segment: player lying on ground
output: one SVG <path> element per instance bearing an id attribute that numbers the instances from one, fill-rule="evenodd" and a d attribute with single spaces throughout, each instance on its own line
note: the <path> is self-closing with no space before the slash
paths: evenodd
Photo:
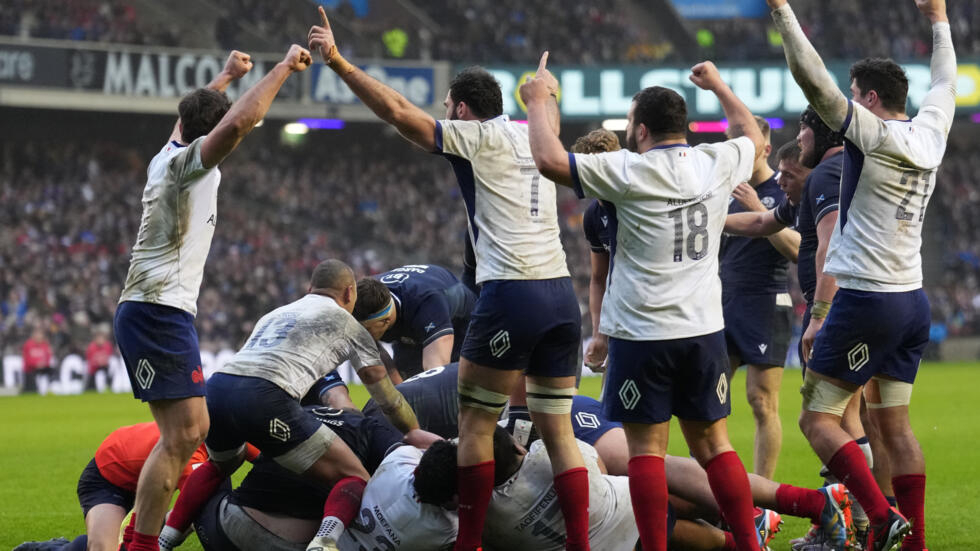
<path id="1" fill-rule="evenodd" d="M 151 161 L 143 194 L 143 210 L 139 233 L 133 249 L 127 277 L 114 318 L 115 336 L 132 384 L 134 396 L 148 403 L 161 434 L 141 473 L 135 496 L 136 531 L 127 546 L 132 551 L 156 551 L 157 538 L 173 493 L 178 474 L 208 433 L 209 423 L 197 333 L 193 324 L 200 286 L 217 219 L 217 192 L 221 177 L 217 165 L 225 159 L 264 116 L 287 77 L 310 66 L 310 53 L 294 44 L 281 62 L 232 105 L 222 91 L 233 81 L 243 77 L 253 66 L 248 55 L 232 51 L 223 71 L 205 88 L 187 94 L 178 105 L 179 117 L 168 142 Z"/>
<path id="2" fill-rule="evenodd" d="M 206 441 L 211 460 L 196 470 L 176 504 L 161 537 L 162 543 L 180 542 L 181 534 L 219 483 L 241 465 L 245 442 L 249 442 L 284 467 L 333 488 L 323 506 L 322 525 L 310 546 L 334 550 L 340 535 L 358 513 L 360 497 L 369 475 L 348 446 L 335 433 L 300 406 L 300 400 L 316 381 L 348 360 L 393 425 L 405 434 L 405 441 L 423 448 L 440 437 L 419 429 L 414 413 L 389 380 L 373 338 L 350 314 L 357 298 L 353 271 L 343 262 L 328 259 L 315 267 L 307 296 L 262 316 L 243 348 L 208 380 L 208 411 L 213 421 Z"/>
<path id="3" fill-rule="evenodd" d="M 851 66 L 850 101 L 838 88 L 800 26 L 787 0 L 767 0 L 792 74 L 817 114 L 830 128 L 845 133 L 845 149 L 840 214 L 832 235 L 824 271 L 836 277 L 840 288 L 814 345 L 804 385 L 800 426 L 816 453 L 838 479 L 844 480 L 870 517 L 869 551 L 896 548 L 911 527 L 911 534 L 901 549 L 919 551 L 925 548 L 925 468 L 923 454 L 910 425 L 908 407 L 921 355 L 929 339 L 930 315 L 928 301 L 922 289 L 921 233 L 926 207 L 936 183 L 936 172 L 942 160 L 955 110 L 957 67 L 944 0 L 915 0 L 917 7 L 932 26 L 931 86 L 913 119 L 906 114 L 908 79 L 901 67 L 889 59 L 864 59 Z M 895 494 L 901 511 L 912 523 L 892 508 L 877 485 L 860 449 L 840 426 L 842 412 L 855 393 L 864 384 L 869 409 L 888 452 Z"/>
<path id="4" fill-rule="evenodd" d="M 493 487 L 492 433 L 497 418 L 526 371 L 527 406 L 548 448 L 568 534 L 567 549 L 588 550 L 588 478 L 579 449 L 575 443 L 569 418 L 580 345 L 581 317 L 560 239 L 555 185 L 538 172 L 531 157 L 526 126 L 509 120 L 503 113 L 502 92 L 494 76 L 480 68 L 468 68 L 454 78 L 446 98 L 446 120 L 438 121 L 390 88 L 347 62 L 340 54 L 323 8 L 319 10 L 321 24 L 310 28 L 309 43 L 367 107 L 423 150 L 445 155 L 454 168 L 468 210 L 470 235 L 476 256 L 476 283 L 482 285 L 460 356 L 460 434 L 458 473 L 460 493 L 460 527 L 456 550 L 473 551 L 479 546 L 485 512 Z M 548 92 L 550 132 L 558 134 L 557 86 Z"/>

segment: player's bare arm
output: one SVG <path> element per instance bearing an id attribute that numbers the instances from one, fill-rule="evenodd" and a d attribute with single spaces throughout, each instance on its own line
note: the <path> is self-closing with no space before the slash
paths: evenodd
<path id="1" fill-rule="evenodd" d="M 801 360 L 805 363 L 809 358 L 816 335 L 822 326 L 838 288 L 836 278 L 823 272 L 829 243 L 839 214 L 835 211 L 824 216 L 817 224 L 818 245 L 815 257 L 815 266 L 817 279 L 810 322 L 801 339 L 801 343 L 803 354 Z"/>
<path id="2" fill-rule="evenodd" d="M 782 256 L 795 263 L 797 262 L 801 237 L 799 233 L 789 228 L 784 227 L 773 234 L 767 235 L 769 242 Z M 749 183 L 740 183 L 733 191 L 732 196 L 748 211 L 755 213 L 763 213 L 768 211 L 759 198 L 755 189 Z"/>
<path id="3" fill-rule="evenodd" d="M 777 220 L 773 211 L 766 211 L 764 212 L 745 212 L 728 215 L 725 222 L 724 231 L 730 234 L 751 237 L 766 237 L 775 234 L 786 227 Z"/>
<path id="4" fill-rule="evenodd" d="M 718 99 L 725 115 L 729 122 L 729 132 L 732 137 L 746 136 L 754 143 L 756 156 L 762 155 L 766 145 L 765 140 L 751 112 L 722 79 L 716 66 L 711 61 L 705 61 L 692 67 L 689 79 L 700 88 L 714 93 Z"/>
<path id="5" fill-rule="evenodd" d="M 549 112 L 549 118 L 555 135 L 560 136 L 560 110 L 557 98 L 559 87 L 558 81 L 554 76 L 547 68 L 547 64 L 549 56 L 549 51 L 545 51 L 540 59 L 535 75 L 536 78 L 543 79 L 550 90 L 553 100 L 548 104 Z"/>
<path id="6" fill-rule="evenodd" d="M 308 34 L 309 49 L 319 51 L 325 64 L 337 73 L 359 99 L 381 119 L 396 128 L 402 136 L 427 151 L 436 151 L 435 135 L 436 121 L 432 116 L 410 102 L 399 93 L 368 75 L 345 60 L 338 50 L 324 7 L 319 7 L 321 25 L 312 26 Z"/>
<path id="7" fill-rule="evenodd" d="M 452 352 L 455 340 L 453 335 L 445 335 L 433 341 L 424 347 L 422 351 L 422 370 L 428 370 L 447 365 L 451 362 Z"/>
<path id="8" fill-rule="evenodd" d="M 233 49 L 230 53 L 223 69 L 206 87 L 215 91 L 224 92 L 231 83 L 240 79 L 252 69 L 253 65 L 250 55 Z M 179 117 L 172 132 L 170 139 L 180 141 L 181 137 Z"/>
<path id="9" fill-rule="evenodd" d="M 552 119 L 557 117 L 555 110 L 555 93 L 558 84 L 546 67 L 548 52 L 544 52 L 536 74 L 521 86 L 519 91 L 528 111 L 529 141 L 533 158 L 540 173 L 557 184 L 572 186 L 572 177 L 568 159 L 568 154 L 558 137 L 557 131 L 558 125 Z"/>
<path id="10" fill-rule="evenodd" d="M 377 402 L 385 416 L 393 425 L 405 435 L 404 440 L 408 444 L 421 448 L 427 448 L 433 441 L 442 440 L 439 436 L 420 429 L 415 413 L 404 397 L 393 385 L 383 365 L 362 367 L 357 373 L 372 397 Z"/>
<path id="11" fill-rule="evenodd" d="M 847 114 L 847 99 L 835 83 L 826 68 L 824 63 L 802 30 L 787 0 L 767 0 L 776 27 L 782 38 L 785 56 L 792 74 L 809 102 L 827 125 L 836 130 L 842 127 Z"/>
<path id="12" fill-rule="evenodd" d="M 601 334 L 599 328 L 601 309 L 606 287 L 606 282 L 608 274 L 610 257 L 608 252 L 598 252 L 590 251 L 591 269 L 589 292 L 589 310 L 592 328 L 592 337 L 585 352 L 584 363 L 594 372 L 604 372 L 606 368 L 606 360 L 608 353 L 608 336 Z"/>
<path id="13" fill-rule="evenodd" d="M 292 74 L 306 70 L 313 63 L 309 51 L 297 45 L 292 45 L 283 60 L 274 66 L 271 71 L 237 100 L 210 134 L 208 134 L 201 146 L 201 161 L 204 168 L 210 168 L 218 164 L 235 149 L 244 137 L 264 118 L 281 87 Z"/>

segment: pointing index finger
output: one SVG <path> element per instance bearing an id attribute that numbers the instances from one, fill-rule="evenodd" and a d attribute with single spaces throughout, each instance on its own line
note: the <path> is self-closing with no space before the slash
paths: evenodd
<path id="1" fill-rule="evenodd" d="M 321 22 L 323 27 L 329 29 L 329 22 L 327 16 L 323 7 L 319 6 L 318 8 L 319 14 L 321 18 Z"/>
<path id="2" fill-rule="evenodd" d="M 549 55 L 549 51 L 545 51 L 542 55 L 540 59 L 538 67 L 536 73 L 538 74 L 543 72 L 546 68 L 547 63 Z"/>

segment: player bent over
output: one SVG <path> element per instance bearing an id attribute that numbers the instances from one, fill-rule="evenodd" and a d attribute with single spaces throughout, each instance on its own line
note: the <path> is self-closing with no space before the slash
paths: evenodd
<path id="1" fill-rule="evenodd" d="M 686 104 L 675 91 L 653 86 L 637 93 L 629 110 L 626 151 L 589 155 L 567 154 L 552 129 L 548 111 L 551 74 L 533 78 L 520 89 L 528 109 L 531 151 L 542 175 L 603 201 L 610 219 L 612 264 L 599 329 L 610 337 L 608 375 L 602 407 L 609 418 L 623 422 L 630 448 L 629 478 L 634 510 L 644 550 L 666 550 L 667 492 L 664 467 L 670 417 L 676 413 L 693 455 L 706 469 L 713 490 L 740 550 L 759 550 L 746 471 L 729 443 L 725 419 L 730 411 L 717 250 L 732 188 L 750 178 L 753 162 L 765 144 L 751 113 L 722 81 L 714 65 L 708 62 L 693 67 L 691 81 L 716 94 L 735 132 L 744 136 L 722 143 L 690 147 L 686 142 Z"/>
<path id="2" fill-rule="evenodd" d="M 307 296 L 262 316 L 243 348 L 208 380 L 208 410 L 213 422 L 206 443 L 212 460 L 195 471 L 169 519 L 165 535 L 178 539 L 221 480 L 240 466 L 247 441 L 287 469 L 333 487 L 324 505 L 322 525 L 309 547 L 335 551 L 339 536 L 357 514 L 361 496 L 369 475 L 349 447 L 313 415 L 302 408 L 299 401 L 316 381 L 348 360 L 388 418 L 402 432 L 409 443 L 423 447 L 440 438 L 419 429 L 414 413 L 391 383 L 379 357 L 377 345 L 368 332 L 350 314 L 356 300 L 355 276 L 347 265 L 337 260 L 327 260 L 315 267 Z"/>
<path id="3" fill-rule="evenodd" d="M 243 76 L 253 67 L 248 55 L 232 51 L 223 71 L 205 88 L 187 94 L 178 106 L 180 117 L 167 144 L 151 161 L 143 194 L 143 213 L 137 241 L 133 248 L 128 274 L 114 321 L 115 335 L 136 396 L 147 403 L 162 434 L 143 468 L 135 495 L 136 530 L 129 550 L 156 550 L 157 538 L 181 469 L 208 432 L 209 420 L 204 398 L 205 390 L 197 334 L 193 324 L 204 267 L 215 228 L 217 193 L 221 175 L 217 167 L 264 116 L 281 87 L 292 73 L 304 71 L 312 61 L 307 51 L 294 44 L 284 59 L 231 106 L 223 91 L 229 83 Z"/>
<path id="4" fill-rule="evenodd" d="M 468 68 L 455 77 L 446 98 L 446 120 L 437 121 L 399 94 L 348 63 L 339 54 L 324 11 L 320 9 L 321 25 L 311 28 L 309 45 L 320 52 L 324 61 L 372 111 L 425 151 L 444 154 L 453 166 L 468 211 L 470 235 L 476 253 L 476 282 L 482 286 L 462 348 L 459 387 L 461 404 L 458 474 L 460 493 L 459 533 L 455 549 L 469 551 L 478 549 L 493 484 L 492 434 L 498 417 L 525 370 L 528 408 L 548 449 L 566 528 L 566 550 L 588 550 L 588 478 L 581 454 L 575 442 L 569 417 L 580 345 L 581 318 L 559 236 L 555 184 L 540 175 L 531 156 L 526 126 L 510 121 L 504 114 L 500 86 L 490 73 L 480 68 Z M 550 132 L 557 135 L 557 102 L 549 93 Z M 557 94 L 557 82 L 550 90 Z"/>
<path id="5" fill-rule="evenodd" d="M 911 521 L 911 534 L 901 549 L 918 551 L 925 548 L 924 525 L 925 471 L 923 454 L 910 426 L 908 407 L 919 362 L 929 337 L 930 315 L 928 301 L 922 289 L 921 232 L 926 206 L 936 184 L 936 172 L 942 160 L 954 114 L 957 67 L 944 0 L 916 0 L 917 7 L 932 24 L 933 44 L 930 88 L 913 119 L 905 114 L 908 80 L 901 67 L 889 59 L 864 59 L 851 66 L 851 101 L 841 93 L 802 30 L 786 0 L 767 0 L 783 43 L 790 70 L 817 114 L 831 129 L 839 129 L 845 136 L 840 212 L 832 235 L 824 271 L 836 277 L 839 288 L 820 333 L 816 336 L 803 390 L 804 395 L 800 426 L 815 451 L 837 478 L 845 482 L 872 521 L 867 550 L 896 549 L 910 527 L 903 514 Z M 860 449 L 838 425 L 847 402 L 864 383 L 868 406 L 888 453 L 893 476 L 892 483 L 902 515 L 892 509 L 876 483 Z"/>

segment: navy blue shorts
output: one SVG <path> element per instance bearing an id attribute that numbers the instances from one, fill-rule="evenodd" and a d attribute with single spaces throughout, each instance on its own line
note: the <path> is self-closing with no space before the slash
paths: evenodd
<path id="1" fill-rule="evenodd" d="M 570 277 L 546 280 L 492 280 L 484 283 L 471 318 L 460 356 L 478 365 L 504 370 L 525 370 L 528 375 L 551 377 L 573 376 L 580 370 L 577 361 L 581 345 L 581 315 Z"/>
<path id="2" fill-rule="evenodd" d="M 326 404 L 322 400 L 323 395 L 328 391 L 333 388 L 341 386 L 346 386 L 346 384 L 336 369 L 315 382 L 308 392 L 301 400 L 301 405 L 322 405 Z"/>
<path id="3" fill-rule="evenodd" d="M 907 383 L 914 383 L 923 351 L 928 343 L 931 319 L 929 302 L 923 290 L 890 293 L 862 291 L 840 288 L 834 298 L 830 312 L 814 343 L 813 353 L 807 368 L 823 375 L 863 386 L 873 375 L 886 375 Z"/>
<path id="4" fill-rule="evenodd" d="M 83 513 L 83 519 L 93 507 L 102 504 L 110 504 L 119 506 L 128 512 L 134 507 L 135 492 L 131 492 L 113 484 L 103 477 L 98 469 L 94 457 L 84 469 L 79 479 L 77 487 L 77 494 Z"/>
<path id="5" fill-rule="evenodd" d="M 167 399 L 177 399 L 205 395 L 205 381 L 201 364 L 198 338 L 192 315 L 180 309 L 156 304 L 127 301 L 118 305 L 114 319 L 115 336 L 131 382 L 134 396 L 146 402 Z"/>
<path id="6" fill-rule="evenodd" d="M 622 428 L 622 424 L 608 419 L 602 413 L 602 405 L 599 401 L 587 396 L 576 395 L 573 399 L 573 403 L 571 415 L 574 434 L 576 438 L 593 446 L 607 432 L 616 428 Z"/>
<path id="7" fill-rule="evenodd" d="M 206 442 L 210 451 L 221 452 L 236 450 L 248 441 L 269 457 L 278 457 L 292 450 L 310 438 L 322 425 L 316 417 L 303 409 L 298 401 L 276 385 L 264 379 L 217 373 L 209 378 L 207 385 L 207 405 L 210 418 L 210 427 Z"/>
<path id="8" fill-rule="evenodd" d="M 723 296 L 723 307 L 725 323 L 725 336 L 729 354 L 738 358 L 741 365 L 772 366 L 783 366 L 789 346 L 794 318 L 792 306 L 776 305 L 776 294 L 751 295 L 731 293 Z"/>
<path id="9" fill-rule="evenodd" d="M 201 510 L 198 516 L 193 523 L 194 530 L 202 546 L 205 551 L 238 551 L 237 547 L 230 540 L 222 529 L 220 519 L 220 509 L 222 501 L 231 494 L 230 488 L 215 492 Z"/>
<path id="10" fill-rule="evenodd" d="M 711 334 L 688 338 L 656 341 L 631 341 L 610 337 L 609 342 L 607 379 L 602 400 L 603 414 L 613 421 L 650 424 L 666 422 L 674 415 L 681 419 L 696 421 L 712 421 L 728 416 L 731 410 L 728 377 L 729 368 L 724 332 L 719 331 Z"/>

